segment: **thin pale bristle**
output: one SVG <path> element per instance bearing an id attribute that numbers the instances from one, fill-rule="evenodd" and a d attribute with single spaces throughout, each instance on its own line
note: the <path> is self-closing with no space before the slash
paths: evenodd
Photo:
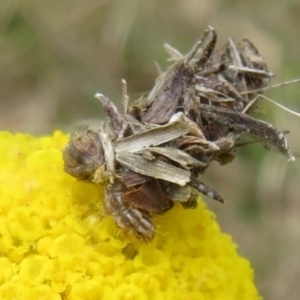
<path id="1" fill-rule="evenodd" d="M 272 85 L 266 87 L 253 90 L 251 90 L 240 92 L 241 95 L 246 94 L 254 93 L 259 92 L 261 92 L 276 88 L 291 84 L 298 83 L 300 82 L 300 78 L 296 78 L 298 79 L 290 80 L 285 82 Z"/>
<path id="2" fill-rule="evenodd" d="M 300 113 L 294 111 L 278 103 L 267 97 L 263 95 L 259 95 L 259 96 L 273 104 L 288 112 L 293 115 L 298 116 L 296 117 L 300 117 Z"/>

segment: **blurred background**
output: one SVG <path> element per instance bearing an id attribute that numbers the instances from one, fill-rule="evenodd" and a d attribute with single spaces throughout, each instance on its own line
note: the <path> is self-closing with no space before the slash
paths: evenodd
<path id="1" fill-rule="evenodd" d="M 209 24 L 217 29 L 219 39 L 217 48 L 223 47 L 229 35 L 237 42 L 246 37 L 253 41 L 267 61 L 270 70 L 276 74 L 273 84 L 300 76 L 300 37 L 300 0 L 255 0 L 251 1 L 217 0 L 153 1 L 57 0 L 48 1 L 30 0 L 1 0 L 0 6 L 0 130 L 38 135 L 50 134 L 57 128 L 68 132 L 83 124 L 99 124 L 103 117 L 101 106 L 94 98 L 95 92 L 101 92 L 117 102 L 121 99 L 121 78 L 127 79 L 131 99 L 137 99 L 139 95 L 151 89 L 157 75 L 154 60 L 164 68 L 168 65 L 166 61 L 167 56 L 162 46 L 166 41 L 185 54 Z M 284 299 L 294 300 L 299 299 L 300 291 L 299 281 L 300 275 L 300 169 L 299 160 L 289 164 L 284 156 L 266 151 L 258 143 L 239 149 L 237 157 L 231 164 L 222 167 L 217 164 L 212 165 L 204 177 L 207 183 L 216 188 L 226 199 L 224 206 L 205 197 L 206 204 L 215 212 L 224 232 L 230 233 L 239 246 L 239 252 L 250 260 L 255 271 L 255 279 L 260 292 L 265 299 L 279 300 Z M 300 119 L 285 112 L 269 103 L 263 103 L 260 117 L 273 123 L 280 130 L 290 129 L 288 137 L 293 152 L 300 153 L 299 133 Z M 266 95 L 276 101 L 300 112 L 300 83 L 268 91 Z"/>

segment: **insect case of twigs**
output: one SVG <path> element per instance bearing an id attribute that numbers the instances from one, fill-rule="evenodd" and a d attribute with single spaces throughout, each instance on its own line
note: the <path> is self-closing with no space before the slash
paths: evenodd
<path id="1" fill-rule="evenodd" d="M 123 80 L 123 109 L 121 113 L 113 102 L 101 94 L 96 95 L 103 106 L 109 121 L 102 124 L 97 132 L 88 129 L 72 134 L 70 141 L 64 151 L 65 171 L 78 179 L 105 185 L 106 193 L 104 205 L 106 212 L 114 218 L 117 226 L 133 234 L 142 241 L 149 242 L 155 237 L 155 226 L 151 215 L 163 213 L 172 208 L 175 202 L 179 202 L 186 208 L 196 208 L 199 192 L 223 203 L 223 199 L 218 192 L 201 181 L 201 177 L 212 161 L 216 160 L 222 165 L 233 161 L 240 136 L 244 133 L 257 142 L 261 142 L 265 147 L 279 152 L 287 156 L 289 160 L 295 160 L 288 146 L 284 131 L 279 131 L 270 124 L 249 116 L 249 113 L 258 107 L 261 92 L 271 87 L 269 83 L 274 74 L 269 72 L 265 61 L 251 41 L 244 40 L 236 45 L 231 38 L 221 50 L 215 51 L 217 33 L 209 26 L 187 55 L 183 55 L 173 48 L 165 45 L 173 63 L 165 72 L 160 74 L 149 94 L 129 106 L 126 82 Z"/>

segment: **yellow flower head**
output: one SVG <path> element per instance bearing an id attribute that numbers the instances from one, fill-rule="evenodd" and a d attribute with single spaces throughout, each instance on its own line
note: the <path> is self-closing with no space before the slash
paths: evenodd
<path id="1" fill-rule="evenodd" d="M 103 186 L 77 181 L 63 171 L 62 150 L 69 138 L 61 132 L 55 132 L 53 136 L 38 138 L 20 134 L 14 135 L 0 132 L 0 255 L 0 299 L 77 299 L 129 300 L 138 299 L 182 299 L 247 300 L 260 299 L 253 281 L 253 272 L 248 261 L 237 254 L 236 246 L 229 235 L 223 234 L 215 220 L 215 215 L 207 209 L 201 200 L 196 210 L 185 210 L 179 205 L 154 219 L 157 229 L 156 237 L 150 244 L 146 244 L 126 235 L 116 227 L 112 218 L 103 213 Z"/>

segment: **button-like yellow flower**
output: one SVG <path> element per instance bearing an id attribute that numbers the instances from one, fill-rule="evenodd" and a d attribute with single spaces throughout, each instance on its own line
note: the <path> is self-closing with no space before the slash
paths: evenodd
<path id="1" fill-rule="evenodd" d="M 105 299 L 109 300 L 128 299 L 179 299 L 250 300 L 261 299 L 253 282 L 253 272 L 247 259 L 239 256 L 231 237 L 221 232 L 213 213 L 209 211 L 201 200 L 196 210 L 184 210 L 179 204 L 165 214 L 155 217 L 157 232 L 155 239 L 148 245 L 126 235 L 116 227 L 111 217 L 104 214 L 103 207 L 103 186 L 77 181 L 63 171 L 62 150 L 69 138 L 61 132 L 55 132 L 53 136 L 38 138 L 20 134 L 0 133 L 0 299 L 77 299 Z"/>

